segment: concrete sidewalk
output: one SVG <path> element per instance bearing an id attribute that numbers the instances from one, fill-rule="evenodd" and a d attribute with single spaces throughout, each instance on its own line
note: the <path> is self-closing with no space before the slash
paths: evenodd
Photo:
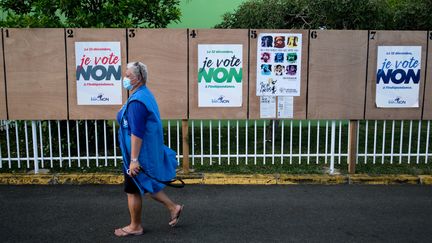
<path id="1" fill-rule="evenodd" d="M 74 185 L 24 186 L 0 185 L 0 242 L 7 242 L 207 242 L 374 242 L 432 242 L 432 191 L 430 186 L 417 185 L 308 185 L 246 185 L 189 185 L 182 189 L 167 188 L 166 192 L 174 200 L 186 206 L 177 229 L 168 227 L 169 216 L 168 211 L 160 204 L 146 197 L 143 203 L 143 225 L 145 232 L 143 236 L 118 239 L 113 234 L 114 228 L 128 224 L 129 217 L 126 201 L 122 186 L 116 185 Z"/>

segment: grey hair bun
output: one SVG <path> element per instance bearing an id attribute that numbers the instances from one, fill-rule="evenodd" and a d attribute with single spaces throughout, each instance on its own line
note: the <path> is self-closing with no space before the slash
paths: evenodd
<path id="1" fill-rule="evenodd" d="M 144 82 L 145 85 L 147 81 L 148 72 L 147 67 L 144 63 L 140 62 L 131 62 L 127 64 L 127 67 L 129 70 L 130 68 L 133 73 L 138 79 L 140 81 Z"/>

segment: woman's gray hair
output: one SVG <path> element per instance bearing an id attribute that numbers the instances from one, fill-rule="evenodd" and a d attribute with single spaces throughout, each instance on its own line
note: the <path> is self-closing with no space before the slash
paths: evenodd
<path id="1" fill-rule="evenodd" d="M 145 83 L 143 84 L 145 85 L 147 81 L 147 77 L 148 73 L 147 66 L 141 62 L 131 62 L 127 64 L 127 67 L 129 70 L 130 68 L 133 73 L 138 79 L 138 81 Z"/>

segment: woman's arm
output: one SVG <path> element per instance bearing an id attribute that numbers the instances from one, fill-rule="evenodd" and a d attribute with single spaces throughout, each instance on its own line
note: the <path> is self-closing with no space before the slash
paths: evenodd
<path id="1" fill-rule="evenodd" d="M 142 139 L 132 134 L 131 135 L 131 160 L 130 165 L 129 167 L 131 176 L 136 176 L 139 172 L 140 166 L 138 161 L 134 162 L 133 163 L 134 159 L 138 159 L 142 143 Z"/>
<path id="2" fill-rule="evenodd" d="M 127 115 L 129 119 L 128 121 L 130 126 L 131 134 L 131 162 L 129 167 L 131 176 L 136 176 L 139 171 L 139 164 L 137 160 L 139 156 L 142 144 L 142 141 L 144 137 L 146 124 L 146 117 L 148 112 L 144 104 L 140 102 L 136 101 L 132 101 L 128 107 L 128 111 Z"/>

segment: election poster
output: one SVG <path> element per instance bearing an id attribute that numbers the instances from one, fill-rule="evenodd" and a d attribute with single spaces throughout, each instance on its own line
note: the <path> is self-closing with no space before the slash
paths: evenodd
<path id="1" fill-rule="evenodd" d="M 261 96 L 260 99 L 260 118 L 276 118 L 276 97 L 274 96 Z"/>
<path id="2" fill-rule="evenodd" d="M 118 105 L 122 104 L 122 86 L 121 51 L 120 42 L 75 42 L 76 70 L 77 92 L 77 105 Z"/>
<path id="3" fill-rule="evenodd" d="M 277 117 L 280 118 L 293 118 L 294 108 L 294 97 L 290 96 L 279 96 L 278 99 L 278 108 Z"/>
<path id="4" fill-rule="evenodd" d="M 376 106 L 383 108 L 390 108 L 419 107 L 419 97 L 421 65 L 421 46 L 378 46 L 377 61 L 376 84 Z"/>
<path id="5" fill-rule="evenodd" d="M 198 44 L 198 107 L 241 107 L 242 105 L 243 66 L 242 45 L 240 44 Z"/>
<path id="6" fill-rule="evenodd" d="M 256 96 L 300 96 L 301 72 L 302 34 L 290 33 L 262 33 L 258 35 L 257 45 Z"/>

